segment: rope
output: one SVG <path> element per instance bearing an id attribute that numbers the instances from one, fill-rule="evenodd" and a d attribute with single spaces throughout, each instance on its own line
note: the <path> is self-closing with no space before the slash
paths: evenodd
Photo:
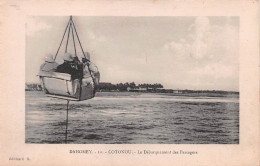
<path id="1" fill-rule="evenodd" d="M 66 46 L 65 53 L 67 53 L 67 48 L 70 34 L 70 30 L 71 26 L 70 19 L 69 21 L 69 25 L 70 23 L 69 28 L 67 40 Z"/>
<path id="2" fill-rule="evenodd" d="M 75 27 L 73 20 L 71 19 L 72 24 L 73 26 L 78 40 L 83 54 L 86 59 L 86 57 L 82 47 L 80 40 L 78 36 L 78 34 Z"/>
<path id="3" fill-rule="evenodd" d="M 65 140 L 66 145 L 67 143 L 67 136 L 68 122 L 68 110 L 69 104 L 69 100 L 67 100 L 67 114 L 66 118 L 67 116 L 66 121 L 66 127 Z"/>
<path id="4" fill-rule="evenodd" d="M 75 55 L 77 58 L 77 53 L 75 43 L 74 37 L 74 33 L 73 30 L 76 30 L 72 27 L 74 26 L 71 26 L 72 30 L 73 41 L 74 45 Z"/>
<path id="5" fill-rule="evenodd" d="M 58 53 L 60 49 L 62 43 L 65 35 L 70 22 L 69 21 L 65 29 L 61 42 L 55 56 L 54 61 L 55 61 Z"/>
<path id="6" fill-rule="evenodd" d="M 70 34 L 70 30 L 72 31 L 73 43 L 74 44 L 75 56 L 77 57 L 76 45 L 75 43 L 74 32 L 73 32 L 74 30 L 77 37 L 78 41 L 80 45 L 81 50 L 85 58 L 87 59 L 82 46 L 77 32 L 75 25 L 72 19 L 72 17 L 71 15 L 69 21 L 67 25 L 61 41 L 60 45 L 54 59 L 55 62 L 58 53 L 60 49 L 62 43 L 64 39 L 64 37 L 67 31 L 68 26 L 69 27 L 67 39 L 65 53 L 67 53 L 68 42 L 69 40 Z M 89 64 L 87 62 L 87 66 L 90 74 L 93 81 L 94 87 L 94 92 L 95 94 L 96 84 L 95 86 L 94 76 L 93 76 L 91 71 L 90 68 Z M 83 69 L 84 71 L 84 68 Z"/>
<path id="7" fill-rule="evenodd" d="M 70 36 L 70 31 L 72 32 L 73 42 L 74 46 L 75 56 L 78 57 L 77 54 L 76 44 L 74 34 L 73 30 L 74 31 L 76 32 L 75 25 L 73 29 L 72 22 L 72 17 L 71 15 L 69 21 L 67 25 L 64 33 L 60 44 L 57 52 L 55 56 L 54 61 L 55 61 L 61 46 L 63 41 L 68 28 L 69 27 L 67 39 L 66 43 L 65 52 L 66 54 L 67 52 L 68 44 Z M 81 45 L 80 41 L 79 42 Z M 83 53 L 84 55 L 84 52 Z"/>

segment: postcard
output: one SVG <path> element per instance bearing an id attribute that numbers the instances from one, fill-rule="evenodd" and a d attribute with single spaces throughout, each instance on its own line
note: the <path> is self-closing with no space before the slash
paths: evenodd
<path id="1" fill-rule="evenodd" d="M 6 165 L 112 165 L 231 165 L 259 165 L 259 21 L 259 2 L 246 0 L 230 1 L 121 1 L 117 0 L 105 1 L 67 1 L 3 1 L 0 6 L 1 10 L 0 36 L 1 64 L 1 126 L 0 130 L 1 154 L 1 164 Z"/>

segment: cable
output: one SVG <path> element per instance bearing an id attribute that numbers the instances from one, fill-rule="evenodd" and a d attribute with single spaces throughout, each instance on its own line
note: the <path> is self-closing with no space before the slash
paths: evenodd
<path id="1" fill-rule="evenodd" d="M 65 35 L 70 22 L 71 21 L 69 21 L 65 29 L 61 42 L 55 56 L 54 61 L 55 61 L 59 51 L 62 43 Z"/>
<path id="2" fill-rule="evenodd" d="M 72 27 L 74 26 L 70 27 L 72 28 L 72 33 L 74 46 L 75 54 L 76 58 L 77 56 L 76 46 L 75 43 L 73 30 L 75 31 L 76 30 Z"/>
<path id="3" fill-rule="evenodd" d="M 73 26 L 78 40 L 83 54 L 86 59 L 86 57 L 83 49 L 79 38 L 78 35 L 77 31 L 74 24 L 73 20 L 71 19 L 72 24 Z"/>
<path id="4" fill-rule="evenodd" d="M 68 37 L 67 37 L 67 43 L 66 43 L 65 53 L 67 53 L 67 46 L 68 46 L 69 36 L 70 36 L 70 28 L 71 28 L 71 22 L 69 26 Z M 70 21 L 69 21 L 70 22 Z"/>
<path id="5" fill-rule="evenodd" d="M 69 104 L 69 100 L 67 100 L 67 110 L 66 123 L 66 127 L 65 140 L 66 145 L 67 143 L 67 136 L 68 122 L 68 114 Z"/>

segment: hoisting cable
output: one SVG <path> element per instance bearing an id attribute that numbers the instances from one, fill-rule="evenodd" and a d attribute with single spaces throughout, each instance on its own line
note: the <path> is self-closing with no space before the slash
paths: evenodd
<path id="1" fill-rule="evenodd" d="M 75 55 L 77 57 L 76 45 L 75 44 L 74 34 L 73 30 L 75 30 L 71 24 L 72 32 L 73 41 L 74 45 Z"/>
<path id="2" fill-rule="evenodd" d="M 71 21 L 73 26 L 78 40 L 83 54 L 86 59 L 86 57 L 82 47 L 80 40 L 78 36 L 78 34 L 73 21 L 71 17 Z"/>
<path id="3" fill-rule="evenodd" d="M 69 21 L 65 29 L 61 42 L 58 49 L 54 58 L 54 62 L 55 61 L 61 46 L 65 35 L 70 22 L 71 21 Z"/>
<path id="4" fill-rule="evenodd" d="M 67 110 L 66 123 L 66 127 L 65 140 L 66 145 L 67 143 L 67 136 L 68 122 L 68 110 L 69 104 L 69 100 L 67 100 Z"/>
<path id="5" fill-rule="evenodd" d="M 67 48 L 70 35 L 71 23 L 69 20 L 69 25 L 70 23 L 69 27 L 67 39 L 65 51 L 66 54 L 67 52 Z"/>

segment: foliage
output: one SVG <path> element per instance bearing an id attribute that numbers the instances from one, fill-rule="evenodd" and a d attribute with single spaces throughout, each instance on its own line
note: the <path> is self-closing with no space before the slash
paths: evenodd
<path id="1" fill-rule="evenodd" d="M 137 85 L 133 82 L 129 83 L 127 82 L 125 83 L 119 83 L 115 84 L 109 83 L 100 83 L 98 87 L 98 90 L 101 91 L 127 91 L 128 88 L 134 89 L 143 88 L 152 89 L 163 88 L 163 85 L 159 84 L 160 83 L 153 84 L 149 84 L 143 83 L 145 84 L 139 84 Z"/>

